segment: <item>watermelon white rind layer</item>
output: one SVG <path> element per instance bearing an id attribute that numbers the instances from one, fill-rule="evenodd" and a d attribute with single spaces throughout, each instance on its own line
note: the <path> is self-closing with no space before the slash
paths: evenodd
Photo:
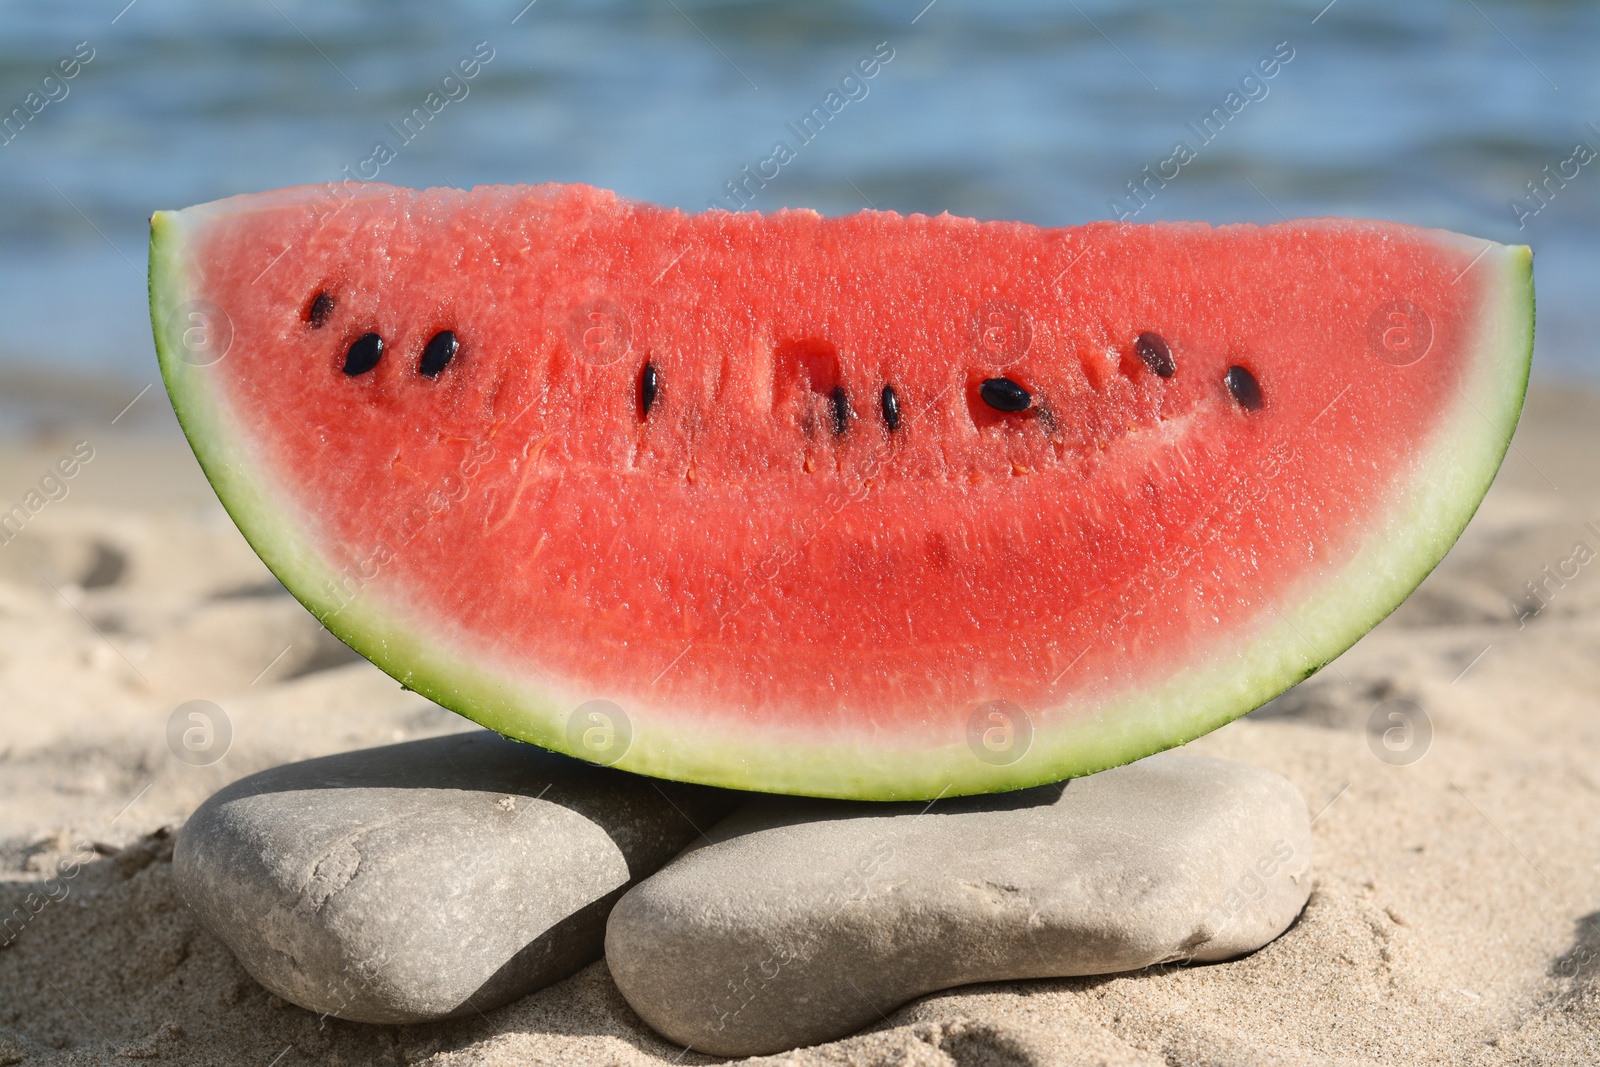
<path id="1" fill-rule="evenodd" d="M 1458 393 L 1426 445 L 1399 478 L 1385 514 L 1352 558 L 1309 588 L 1301 588 L 1230 657 L 1193 664 L 1151 687 L 1115 694 L 1035 731 L 1025 755 L 1007 766 L 980 761 L 961 736 L 935 748 L 827 741 L 713 725 L 671 708 L 631 716 L 631 740 L 615 767 L 647 775 L 749 790 L 862 799 L 922 799 L 1027 787 L 1116 766 L 1196 738 L 1258 707 L 1342 653 L 1398 606 L 1442 558 L 1464 529 L 1494 479 L 1520 415 L 1531 361 L 1533 322 L 1531 251 L 1525 247 L 1488 245 L 1471 267 L 1485 294 L 1464 360 Z M 202 312 L 197 320 L 191 238 L 224 203 L 153 215 L 149 283 L 156 344 L 165 383 L 184 431 L 214 490 L 250 544 L 284 585 L 337 636 L 408 688 L 508 736 L 582 757 L 568 734 L 568 716 L 586 698 L 606 696 L 543 684 L 441 642 L 371 597 L 335 600 L 336 570 L 305 533 L 312 526 L 262 460 L 218 384 L 204 342 L 223 343 Z"/>

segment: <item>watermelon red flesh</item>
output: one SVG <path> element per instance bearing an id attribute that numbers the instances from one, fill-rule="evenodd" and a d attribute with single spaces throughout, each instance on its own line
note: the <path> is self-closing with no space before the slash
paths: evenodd
<path id="1" fill-rule="evenodd" d="M 864 797 L 934 796 L 1015 787 L 1107 767 L 1189 739 L 1257 706 L 1342 651 L 1399 602 L 1453 542 L 1493 477 L 1520 409 L 1532 336 L 1528 250 L 1395 225 L 1328 220 L 1266 226 L 1098 224 L 1069 230 L 873 212 L 829 220 L 810 212 L 682 215 L 581 186 L 416 191 L 369 185 L 356 196 L 313 187 L 227 200 L 154 217 L 152 307 L 168 389 L 201 462 L 243 531 L 288 587 L 338 635 L 412 687 L 507 734 L 578 754 L 567 720 L 589 698 L 614 702 L 632 730 L 621 768 L 746 788 Z M 998 699 L 1033 737 L 1015 762 L 979 758 L 969 728 Z M 215 364 L 185 349 L 186 300 L 223 309 L 233 340 Z M 1004 414 L 981 401 L 978 383 L 1004 374 L 1034 394 L 1029 412 Z M 422 347 L 445 328 L 460 338 L 460 352 L 436 380 L 417 373 Z M 377 369 L 352 378 L 341 371 L 349 344 L 372 331 L 386 344 Z M 1134 347 L 1144 330 L 1169 342 L 1177 373 L 1154 375 Z M 1397 299 L 1424 310 L 1428 350 L 1403 366 L 1408 320 Z M 1258 381 L 1265 406 L 1247 411 L 1224 384 L 1235 365 Z M 639 383 L 646 363 L 659 375 L 659 395 L 643 415 Z M 888 429 L 880 402 L 886 384 L 899 398 L 899 428 Z M 317 293 L 335 299 L 323 326 L 307 321 Z"/>

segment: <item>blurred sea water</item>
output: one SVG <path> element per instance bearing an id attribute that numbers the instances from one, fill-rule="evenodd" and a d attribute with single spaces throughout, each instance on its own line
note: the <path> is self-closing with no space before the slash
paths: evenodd
<path id="1" fill-rule="evenodd" d="M 0 114 L 27 113 L 0 133 L 0 366 L 60 369 L 142 383 L 153 373 L 143 274 L 148 213 L 239 193 L 354 176 L 413 186 L 582 181 L 688 210 L 737 205 L 728 188 L 752 171 L 776 177 L 743 186 L 750 209 L 807 206 L 835 215 L 870 207 L 1067 225 L 1107 217 L 1269 222 L 1286 217 L 1340 215 L 1391 219 L 1535 246 L 1539 309 L 1536 375 L 1599 379 L 1600 159 L 1585 161 L 1581 145 L 1600 152 L 1600 3 L 1472 0 L 1313 0 L 1309 3 L 911 0 L 793 3 L 676 0 L 417 2 L 115 0 L 109 3 L 0 3 Z M 1152 171 L 1174 176 L 1135 199 L 1128 189 Z"/>

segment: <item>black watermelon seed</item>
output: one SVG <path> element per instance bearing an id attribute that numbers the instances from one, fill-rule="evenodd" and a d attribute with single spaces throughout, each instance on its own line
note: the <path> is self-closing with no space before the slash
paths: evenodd
<path id="1" fill-rule="evenodd" d="M 453 331 L 445 330 L 434 335 L 424 348 L 419 365 L 419 371 L 423 376 L 436 379 L 448 365 L 456 354 L 459 346 L 457 338 Z"/>
<path id="2" fill-rule="evenodd" d="M 358 376 L 371 370 L 378 364 L 383 352 L 383 339 L 375 333 L 366 333 L 351 344 L 348 350 L 342 372 L 349 376 Z"/>
<path id="3" fill-rule="evenodd" d="M 852 413 L 847 394 L 843 386 L 836 386 L 830 395 L 833 418 L 833 431 L 835 435 L 841 435 L 845 433 L 848 421 Z"/>
<path id="4" fill-rule="evenodd" d="M 991 407 L 1004 412 L 1020 412 L 1028 409 L 1032 403 L 1032 395 L 1019 384 L 1005 377 L 986 379 L 980 386 L 980 395 L 984 402 Z"/>
<path id="5" fill-rule="evenodd" d="M 313 297 L 306 314 L 306 320 L 311 328 L 318 329 L 325 325 L 335 306 L 335 301 L 332 295 L 324 291 L 320 291 Z"/>
<path id="6" fill-rule="evenodd" d="M 881 396 L 881 401 L 883 416 L 888 429 L 892 432 L 896 430 L 900 423 L 900 411 L 897 395 L 891 385 L 884 385 Z"/>
<path id="7" fill-rule="evenodd" d="M 1161 378 L 1170 378 L 1175 374 L 1176 368 L 1174 359 L 1169 345 L 1160 334 L 1152 332 L 1143 332 L 1135 339 L 1135 348 L 1141 359 L 1150 370 Z"/>
<path id="8" fill-rule="evenodd" d="M 659 373 L 652 363 L 646 363 L 642 371 L 639 386 L 639 405 L 641 416 L 648 416 L 657 398 L 659 387 Z"/>
<path id="9" fill-rule="evenodd" d="M 1225 376 L 1225 383 L 1231 395 L 1246 411 L 1258 411 L 1264 406 L 1264 397 L 1258 382 L 1252 374 L 1243 367 L 1235 365 L 1229 368 Z"/>

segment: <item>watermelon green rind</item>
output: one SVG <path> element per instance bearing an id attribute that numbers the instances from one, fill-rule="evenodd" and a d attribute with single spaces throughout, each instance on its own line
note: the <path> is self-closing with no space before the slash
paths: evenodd
<path id="1" fill-rule="evenodd" d="M 286 510 L 284 499 L 264 483 L 264 470 L 248 450 L 248 438 L 234 431 L 225 401 L 208 386 L 207 368 L 189 360 L 182 334 L 190 320 L 180 312 L 192 299 L 187 267 L 186 220 L 177 212 L 158 212 L 152 216 L 149 286 L 156 346 L 163 379 L 187 439 L 219 500 L 253 549 L 284 586 L 334 634 L 404 684 L 444 702 L 470 697 L 475 687 L 468 684 L 455 693 L 447 663 L 428 671 L 430 657 L 409 634 L 392 626 L 367 604 L 358 602 L 339 612 L 335 603 L 315 595 L 334 574 L 301 533 L 302 527 Z"/>
<path id="2" fill-rule="evenodd" d="M 1525 246 L 1493 246 L 1475 266 L 1491 276 L 1483 290 L 1500 298 L 1484 308 L 1460 398 L 1398 492 L 1387 522 L 1388 537 L 1371 539 L 1334 577 L 1277 611 L 1280 621 L 1268 627 L 1233 659 L 1175 675 L 1159 689 L 1129 694 L 1123 701 L 1105 705 L 1093 716 L 1034 739 L 1033 748 L 1013 769 L 1038 768 L 1015 784 L 1021 786 L 1108 769 L 1197 738 L 1261 706 L 1342 654 L 1394 610 L 1438 564 L 1460 536 L 1485 496 L 1506 453 L 1522 409 L 1531 367 L 1534 315 L 1531 250 Z"/>
<path id="3" fill-rule="evenodd" d="M 1394 499 L 1383 538 L 1374 537 L 1329 580 L 1305 592 L 1234 659 L 1176 675 L 1158 690 L 1131 694 L 1125 703 L 1107 706 L 1088 724 L 1066 728 L 1048 738 L 1042 761 L 1073 775 L 1092 773 L 1192 740 L 1255 709 L 1335 659 L 1397 608 L 1410 592 L 1433 570 L 1459 538 L 1487 492 L 1506 453 L 1522 409 L 1531 367 L 1534 315 L 1531 250 L 1525 246 L 1493 246 L 1476 265 L 1491 277 L 1483 291 L 1499 295 L 1498 303 L 1484 306 L 1460 397 Z"/>
<path id="4" fill-rule="evenodd" d="M 209 386 L 207 367 L 185 358 L 187 350 L 182 334 L 189 320 L 180 313 L 193 297 L 188 272 L 188 220 L 179 212 L 156 212 L 151 219 L 152 235 L 148 276 L 154 334 L 163 380 L 187 439 L 218 498 L 251 547 L 286 588 L 337 637 L 407 687 L 505 735 L 557 750 L 565 748 L 565 738 L 555 725 L 540 731 L 539 724 L 558 722 L 555 703 L 524 692 L 513 705 L 509 683 L 497 683 L 443 655 L 388 618 L 369 601 L 359 599 L 345 606 L 316 593 L 331 588 L 335 573 L 304 536 L 303 517 L 287 514 L 287 497 L 266 484 L 264 466 L 248 452 L 248 439 L 230 426 L 231 414 L 219 392 Z"/>
<path id="5" fill-rule="evenodd" d="M 1156 688 L 1130 692 L 1035 733 L 1026 755 L 1007 767 L 978 761 L 960 736 L 941 749 L 813 743 L 729 729 L 636 719 L 630 746 L 614 766 L 643 774 L 743 789 L 869 799 L 927 798 L 1019 788 L 1113 767 L 1192 739 L 1248 712 L 1338 656 L 1394 609 L 1440 560 L 1463 530 L 1494 478 L 1520 414 L 1531 358 L 1533 315 L 1531 254 L 1527 248 L 1490 245 L 1470 270 L 1485 295 L 1475 341 L 1464 354 L 1460 395 L 1392 495 L 1388 516 L 1353 558 L 1313 587 L 1290 590 L 1270 622 L 1232 657 L 1178 672 Z M 229 210 L 227 202 L 153 217 L 150 274 L 151 309 L 163 376 L 186 434 L 209 480 L 237 525 L 270 569 L 331 632 L 410 688 L 508 736 L 569 753 L 565 716 L 584 700 L 609 696 L 533 685 L 415 633 L 373 598 L 359 597 L 343 605 L 321 591 L 334 589 L 336 575 L 308 538 L 312 517 L 293 513 L 292 495 L 271 484 L 270 467 L 255 457 L 207 368 L 186 361 L 179 311 L 192 296 L 189 228 L 204 225 L 208 212 Z"/>

